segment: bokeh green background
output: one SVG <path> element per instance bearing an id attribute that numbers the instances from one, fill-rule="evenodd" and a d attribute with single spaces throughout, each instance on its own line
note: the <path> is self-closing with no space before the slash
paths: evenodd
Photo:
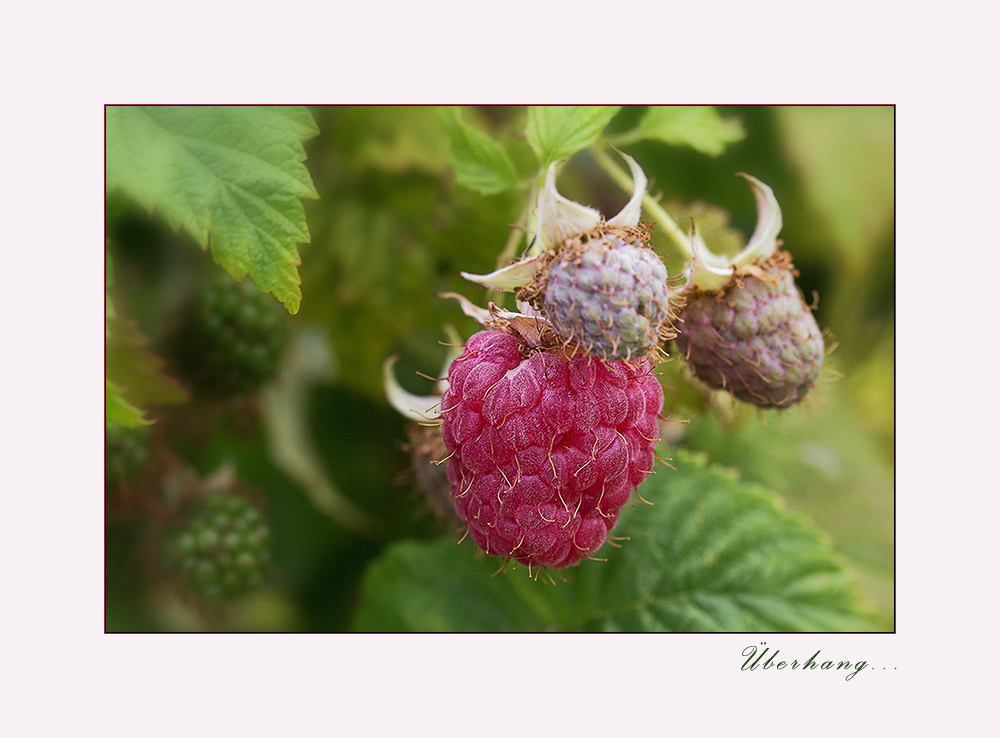
<path id="1" fill-rule="evenodd" d="M 295 334 L 279 382 L 258 397 L 237 403 L 194 401 L 178 407 L 152 408 L 155 441 L 205 477 L 228 462 L 245 485 L 261 493 L 273 532 L 274 566 L 265 588 L 222 607 L 204 608 L 160 574 L 157 512 L 141 499 L 160 495 L 154 484 L 126 501 L 107 493 L 107 630 L 349 630 L 358 605 L 359 584 L 367 566 L 393 541 L 451 536 L 413 486 L 403 418 L 386 404 L 380 369 L 387 355 L 400 355 L 395 374 L 408 390 L 427 394 L 432 384 L 415 372 L 436 375 L 445 359 L 446 324 L 468 337 L 477 327 L 452 301 L 438 299 L 436 292 L 460 292 L 481 305 L 484 290 L 459 278 L 458 271 L 491 271 L 523 204 L 524 191 L 483 196 L 454 184 L 448 163 L 449 141 L 435 109 L 427 107 L 311 107 L 321 135 L 306 141 L 306 163 L 321 199 L 304 203 L 312 241 L 300 246 L 303 300 L 299 314 L 288 317 Z M 751 174 L 772 186 L 785 216 L 781 239 L 794 258 L 804 294 L 818 294 L 817 321 L 833 336 L 824 379 L 811 406 L 766 414 L 709 398 L 692 386 L 675 363 L 663 371 L 670 417 L 683 420 L 670 442 L 699 451 L 781 495 L 788 507 L 812 520 L 846 562 L 880 631 L 894 629 L 894 109 L 890 107 L 719 107 L 720 114 L 741 120 L 747 136 L 715 157 L 649 140 L 627 146 L 672 213 L 698 201 L 728 209 L 732 227 L 748 235 L 757 221 L 753 198 L 739 171 Z M 116 268 L 113 295 L 118 311 L 134 319 L 157 347 L 183 299 L 219 269 L 208 254 L 115 192 L 107 202 L 108 247 Z M 574 157 L 560 176 L 561 191 L 612 214 L 628 199 L 585 152 Z M 509 145 L 516 164 L 530 172 L 532 154 L 522 135 L 525 111 L 519 107 L 465 108 L 465 116 Z M 643 108 L 623 108 L 608 133 L 634 126 Z M 677 273 L 669 241 L 654 230 L 653 244 Z"/>

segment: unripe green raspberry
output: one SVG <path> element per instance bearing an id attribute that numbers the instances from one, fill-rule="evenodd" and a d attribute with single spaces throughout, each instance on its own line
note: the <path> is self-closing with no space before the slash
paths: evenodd
<path id="1" fill-rule="evenodd" d="M 555 253 L 544 278 L 542 311 L 562 337 L 607 361 L 632 359 L 654 353 L 661 338 L 661 331 L 669 322 L 670 310 L 666 268 L 662 260 L 652 249 L 640 242 L 632 243 L 617 235 L 608 234 L 586 242 L 569 242 Z"/>
<path id="2" fill-rule="evenodd" d="M 723 290 L 708 293 L 689 287 L 682 295 L 686 302 L 681 312 L 677 345 L 695 376 L 713 388 L 727 390 L 738 399 L 762 407 L 787 408 L 803 399 L 820 378 L 824 357 L 824 342 L 819 328 L 795 283 L 790 256 L 785 252 L 779 252 L 762 264 L 750 266 Z"/>
<path id="3" fill-rule="evenodd" d="M 271 560 L 269 527 L 260 510 L 243 498 L 227 493 L 212 493 L 201 502 L 197 511 L 184 527 L 176 531 L 167 541 L 167 559 L 170 566 L 177 569 L 192 588 L 207 599 L 222 599 L 237 596 L 262 585 Z"/>
<path id="4" fill-rule="evenodd" d="M 227 396 L 253 392 L 271 380 L 277 373 L 288 330 L 284 309 L 272 297 L 261 292 L 249 278 L 238 284 L 227 275 L 221 275 L 199 294 L 187 308 L 172 340 L 173 353 L 179 370 L 194 388 L 208 394 Z"/>

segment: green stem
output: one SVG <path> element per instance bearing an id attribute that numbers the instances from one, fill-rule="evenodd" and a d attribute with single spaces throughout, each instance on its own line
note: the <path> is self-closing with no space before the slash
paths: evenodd
<path id="1" fill-rule="evenodd" d="M 647 192 L 643 198 L 643 207 L 655 223 L 665 230 L 684 259 L 689 261 L 692 257 L 690 239 L 660 205 L 656 199 Z M 611 157 L 604 148 L 596 146 L 591 148 L 590 152 L 600 167 L 620 186 L 627 192 L 633 185 L 630 176 Z"/>
<path id="2" fill-rule="evenodd" d="M 641 141 L 643 137 L 638 128 L 636 128 L 609 138 L 606 141 L 617 148 Z"/>
<path id="3" fill-rule="evenodd" d="M 534 229 L 534 218 L 533 209 L 535 205 L 538 184 L 536 179 L 527 201 L 511 230 L 510 234 L 496 261 L 496 267 L 500 268 L 518 259 L 518 246 L 524 233 L 531 234 Z M 486 299 L 502 307 L 505 299 L 504 293 L 489 289 L 486 294 Z M 531 248 L 523 256 L 528 256 L 535 249 Z"/>
<path id="4" fill-rule="evenodd" d="M 543 167 L 536 176 L 533 183 L 524 215 L 526 232 L 535 239 L 526 251 L 525 256 L 532 256 L 539 253 L 543 250 L 537 227 L 537 212 L 535 209 L 537 202 L 539 193 L 544 185 L 544 180 L 547 170 Z"/>
<path id="5" fill-rule="evenodd" d="M 516 260 L 518 245 L 523 235 L 528 229 L 528 221 L 531 209 L 534 203 L 535 193 L 534 188 L 525 206 L 519 215 L 515 224 L 511 229 L 510 234 L 497 260 L 496 264 L 497 268 L 503 267 L 512 261 Z"/>

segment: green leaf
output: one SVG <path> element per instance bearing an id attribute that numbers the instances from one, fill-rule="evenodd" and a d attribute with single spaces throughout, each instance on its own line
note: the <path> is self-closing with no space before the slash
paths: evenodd
<path id="1" fill-rule="evenodd" d="M 188 394 L 178 383 L 163 372 L 164 361 L 147 350 L 150 341 L 134 323 L 117 314 L 110 292 L 114 277 L 113 260 L 106 246 L 106 331 L 105 335 L 106 401 L 107 422 L 132 427 L 149 424 L 141 406 L 179 404 L 188 401 Z"/>
<path id="2" fill-rule="evenodd" d="M 106 423 L 130 427 L 148 426 L 151 422 L 145 418 L 143 411 L 132 405 L 123 398 L 119 387 L 106 378 Z"/>
<path id="3" fill-rule="evenodd" d="M 511 189 L 517 185 L 517 175 L 513 164 L 507 152 L 501 144 L 487 134 L 466 123 L 462 118 L 460 109 L 456 107 L 441 107 L 439 117 L 451 140 L 450 162 L 458 183 L 487 196 Z"/>
<path id="4" fill-rule="evenodd" d="M 611 120 L 620 111 L 620 106 L 529 106 L 526 133 L 528 141 L 538 157 L 543 167 L 552 162 L 571 155 L 592 145 Z"/>
<path id="5" fill-rule="evenodd" d="M 122 396 L 139 407 L 182 404 L 190 398 L 178 382 L 164 373 L 164 361 L 148 350 L 149 340 L 134 323 L 120 316 L 106 321 L 106 378 L 117 386 Z"/>
<path id="6" fill-rule="evenodd" d="M 757 409 L 743 405 L 735 417 L 723 421 L 714 414 L 689 415 L 683 444 L 707 453 L 720 464 L 741 466 L 744 478 L 778 492 L 789 508 L 808 516 L 834 539 L 837 554 L 845 560 L 859 580 L 859 592 L 868 608 L 880 619 L 883 629 L 894 629 L 895 529 L 893 395 L 892 330 L 888 328 L 889 345 L 879 347 L 871 366 L 844 365 L 839 363 L 840 351 L 832 355 L 829 369 L 848 375 L 842 381 L 821 381 L 811 407 L 794 408 L 763 424 Z M 867 413 L 888 414 L 888 427 L 879 432 L 876 419 Z M 872 387 L 866 379 L 876 370 L 882 383 Z"/>
<path id="7" fill-rule="evenodd" d="M 629 537 L 619 550 L 608 544 L 597 554 L 608 561 L 585 561 L 579 566 L 556 573 L 567 580 L 549 584 L 529 577 L 521 566 L 495 575 L 502 562 L 494 557 L 478 556 L 472 542 L 403 542 L 390 547 L 365 575 L 362 603 L 353 627 L 362 631 L 726 631 L 730 632 L 867 630 L 872 626 L 856 609 L 853 585 L 831 551 L 810 526 L 779 508 L 772 496 L 758 487 L 738 481 L 733 474 L 686 452 L 677 452 L 674 460 L 677 470 L 662 468 L 642 486 L 642 494 L 655 505 L 635 505 L 624 511 L 612 535 Z"/>
<path id="8" fill-rule="evenodd" d="M 304 162 L 305 154 L 302 141 L 319 133 L 307 109 L 298 107 L 110 106 L 106 108 L 106 184 L 108 191 L 119 187 L 150 211 L 159 211 L 173 229 L 185 229 L 205 250 L 211 243 L 212 257 L 239 281 L 249 273 L 260 288 L 277 296 L 291 313 L 296 313 L 301 300 L 297 243 L 310 241 L 301 197 L 318 197 Z"/>
<path id="9" fill-rule="evenodd" d="M 637 134 L 640 138 L 658 140 L 666 143 L 691 147 L 701 152 L 714 156 L 721 154 L 727 145 L 741 140 L 746 134 L 739 121 L 734 119 L 726 120 L 722 119 L 714 108 L 709 106 L 650 106 L 638 124 Z"/>

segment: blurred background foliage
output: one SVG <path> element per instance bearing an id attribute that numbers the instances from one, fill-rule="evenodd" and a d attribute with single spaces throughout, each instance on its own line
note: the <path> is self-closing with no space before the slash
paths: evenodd
<path id="1" fill-rule="evenodd" d="M 145 476 L 107 492 L 107 631 L 276 630 L 341 631 L 351 629 L 365 568 L 393 541 L 452 536 L 415 489 L 403 420 L 384 400 L 381 367 L 388 355 L 400 356 L 395 375 L 407 390 L 426 395 L 442 369 L 449 324 L 465 338 L 479 327 L 439 292 L 458 292 L 483 305 L 484 290 L 459 278 L 459 270 L 483 274 L 493 269 L 528 194 L 524 189 L 483 196 L 456 184 L 449 165 L 449 138 L 437 111 L 430 107 L 310 107 L 320 134 L 305 142 L 308 169 L 320 198 L 304 202 L 311 243 L 300 245 L 301 310 L 287 319 L 294 333 L 277 380 L 258 396 L 230 402 L 195 396 L 187 403 L 149 408 L 152 438 Z M 751 192 L 736 172 L 750 173 L 772 187 L 785 215 L 780 237 L 793 256 L 804 294 L 818 295 L 817 320 L 836 343 L 813 405 L 777 414 L 744 408 L 692 385 L 678 361 L 662 367 L 671 420 L 671 444 L 697 451 L 778 493 L 788 507 L 813 521 L 848 565 L 879 630 L 894 629 L 894 111 L 892 107 L 720 107 L 722 117 L 739 121 L 746 135 L 716 156 L 657 141 L 638 141 L 623 147 L 644 169 L 663 205 L 686 230 L 685 216 L 696 211 L 703 227 L 737 243 L 754 231 L 756 212 Z M 163 573 L 160 540 L 170 525 L 171 507 L 142 486 L 178 465 L 202 479 L 228 468 L 262 499 L 274 551 L 264 587 L 223 605 L 200 602 Z M 111 192 L 106 207 L 108 254 L 115 267 L 111 296 L 117 312 L 129 317 L 149 339 L 152 354 L 164 346 L 183 301 L 220 270 L 209 255 L 120 194 Z M 559 189 L 571 198 L 614 214 L 628 198 L 585 150 L 564 166 Z M 537 166 L 523 134 L 526 111 L 520 107 L 463 108 L 464 117 L 506 144 L 518 172 Z M 606 135 L 633 128 L 645 109 L 623 108 Z M 652 242 L 675 275 L 680 269 L 667 238 L 654 229 Z"/>

